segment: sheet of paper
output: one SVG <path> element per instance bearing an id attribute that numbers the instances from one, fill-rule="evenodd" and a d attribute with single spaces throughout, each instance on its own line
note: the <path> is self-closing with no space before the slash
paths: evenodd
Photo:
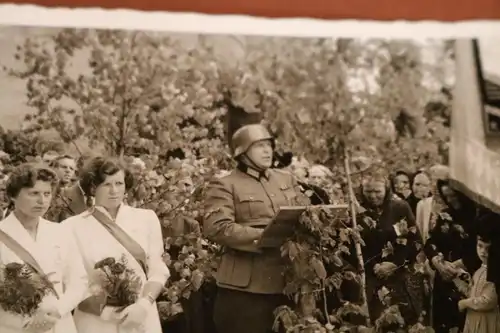
<path id="1" fill-rule="evenodd" d="M 258 243 L 259 247 L 278 247 L 282 245 L 285 240 L 293 235 L 294 231 L 298 226 L 300 217 L 305 211 L 308 208 L 304 206 L 286 206 L 281 207 L 273 221 L 265 228 L 262 236 Z M 335 215 L 344 216 L 348 216 L 348 205 L 321 205 L 322 209 L 329 210 Z"/>

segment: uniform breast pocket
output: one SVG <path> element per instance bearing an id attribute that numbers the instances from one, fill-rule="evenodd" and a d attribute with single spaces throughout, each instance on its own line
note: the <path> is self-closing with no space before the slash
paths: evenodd
<path id="1" fill-rule="evenodd" d="M 243 218 L 258 218 L 266 215 L 265 213 L 267 209 L 265 202 L 263 198 L 254 194 L 243 194 L 239 196 L 238 209 Z"/>
<path id="2" fill-rule="evenodd" d="M 298 204 L 297 199 L 298 201 L 298 195 L 293 187 L 289 186 L 282 186 L 281 189 L 282 193 L 286 200 L 287 204 L 287 205 L 291 206 L 296 205 Z"/>

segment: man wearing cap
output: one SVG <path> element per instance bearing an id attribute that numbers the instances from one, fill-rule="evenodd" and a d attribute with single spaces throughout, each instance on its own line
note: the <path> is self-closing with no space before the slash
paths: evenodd
<path id="1" fill-rule="evenodd" d="M 310 202 L 300 191 L 299 186 L 290 173 L 271 168 L 273 160 L 274 140 L 266 128 L 259 124 L 250 124 L 239 128 L 232 137 L 231 144 L 234 159 L 238 162 L 237 167 L 225 176 L 215 179 L 209 184 L 205 199 L 204 234 L 211 240 L 222 245 L 224 249 L 217 274 L 217 283 L 219 288 L 214 307 L 214 319 L 218 333 L 265 333 L 272 332 L 274 308 L 289 302 L 282 292 L 285 286 L 284 271 L 284 261 L 281 257 L 279 248 L 259 249 L 256 244 L 262 234 L 264 228 L 273 220 L 280 206 L 306 205 Z"/>

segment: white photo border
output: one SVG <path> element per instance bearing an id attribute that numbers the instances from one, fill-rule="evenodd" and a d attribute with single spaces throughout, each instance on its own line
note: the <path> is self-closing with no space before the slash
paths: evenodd
<path id="1" fill-rule="evenodd" d="M 176 33 L 217 34 L 296 37 L 367 38 L 397 38 L 426 39 L 492 37 L 500 36 L 500 20 L 480 20 L 462 21 L 451 23 L 435 21 L 406 21 L 326 20 L 303 18 L 289 18 L 283 19 L 265 18 L 242 15 L 212 15 L 196 13 L 150 12 L 127 9 L 72 8 L 49 8 L 33 5 L 0 4 L 0 24 L 16 26 L 92 28 L 160 31 Z"/>

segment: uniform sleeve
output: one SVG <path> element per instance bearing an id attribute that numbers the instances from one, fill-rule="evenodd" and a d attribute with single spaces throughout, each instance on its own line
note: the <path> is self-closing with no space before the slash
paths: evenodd
<path id="1" fill-rule="evenodd" d="M 161 283 L 163 285 L 165 284 L 170 276 L 170 272 L 167 266 L 163 260 L 164 246 L 162 235 L 160 222 L 155 212 L 151 210 L 147 211 L 150 215 L 149 219 L 150 223 L 149 232 L 149 244 L 147 256 L 148 276 L 148 281 Z"/>
<path id="2" fill-rule="evenodd" d="M 234 198 L 229 185 L 224 182 L 224 179 L 214 179 L 208 186 L 204 206 L 205 213 L 203 223 L 203 231 L 206 237 L 212 241 L 228 247 L 240 250 L 254 252 L 256 249 L 253 242 L 258 239 L 262 233 L 262 230 L 248 226 L 244 226 L 236 223 L 235 218 Z"/>
<path id="3" fill-rule="evenodd" d="M 498 304 L 497 300 L 497 296 L 494 283 L 487 282 L 484 287 L 482 292 L 480 296 L 470 298 L 469 306 L 472 310 L 479 311 L 489 311 L 495 308 Z"/>
<path id="4" fill-rule="evenodd" d="M 63 259 L 63 277 L 64 293 L 59 300 L 59 310 L 61 315 L 64 316 L 72 311 L 83 300 L 86 295 L 88 286 L 88 277 L 84 266 L 82 257 L 71 230 L 67 225 L 57 225 L 60 227 L 61 233 L 60 237 L 64 239 Z"/>

